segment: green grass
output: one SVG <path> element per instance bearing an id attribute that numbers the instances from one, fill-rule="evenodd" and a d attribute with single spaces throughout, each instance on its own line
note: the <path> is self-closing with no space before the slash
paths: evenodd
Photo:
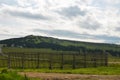
<path id="1" fill-rule="evenodd" d="M 24 76 L 19 75 L 16 71 L 4 69 L 0 69 L 1 73 L 0 71 L 0 80 L 40 80 L 42 79 L 32 78 L 28 78 L 26 75 Z"/>
<path id="2" fill-rule="evenodd" d="M 36 52 L 40 53 L 38 52 L 43 53 L 49 53 L 47 54 L 52 53 L 77 53 L 73 51 L 59 51 L 61 50 L 58 51 L 50 49 L 38 48 L 23 48 L 9 47 L 3 47 L 2 50 L 3 53 L 10 53 L 14 52 L 21 53 L 38 53 Z"/>
<path id="3" fill-rule="evenodd" d="M 50 60 L 52 65 L 52 66 L 56 68 L 59 67 L 57 68 L 61 67 L 62 62 L 62 56 L 61 51 L 56 52 L 58 51 L 49 50 L 41 49 L 25 48 L 3 48 L 3 52 L 7 54 L 7 52 L 14 52 L 12 53 L 16 52 L 15 54 L 11 54 L 10 56 L 11 60 L 10 58 L 11 63 L 10 65 L 13 69 L 13 67 L 20 68 L 22 68 L 22 61 L 23 55 L 22 55 L 18 53 L 23 53 L 21 52 L 25 53 L 24 58 L 25 58 L 24 63 L 24 68 L 37 68 L 35 67 L 40 66 L 40 68 L 43 67 L 43 68 L 46 67 L 48 68 L 50 65 Z M 69 54 L 73 52 L 69 52 L 65 55 L 63 57 L 64 58 L 63 61 L 64 68 L 74 68 L 72 67 L 73 63 L 73 55 L 71 55 Z M 78 67 L 84 67 L 84 54 L 81 53 L 80 55 L 75 55 L 76 60 L 76 64 L 79 64 L 75 66 Z M 86 66 L 89 67 L 93 67 L 94 65 L 94 61 L 92 60 L 94 56 L 91 52 L 91 54 L 87 54 L 86 62 Z M 100 66 L 103 66 L 104 64 L 104 62 L 105 61 L 103 61 L 100 62 L 100 57 L 98 56 L 96 56 L 96 58 L 98 57 L 97 63 L 96 65 Z M 7 66 L 8 62 L 7 61 L 9 60 L 1 60 L 1 64 L 6 64 L 3 67 Z M 39 65 L 37 64 L 38 60 L 38 56 L 35 55 L 38 55 L 37 51 L 38 53 L 39 51 L 39 59 L 42 59 L 40 60 L 39 61 L 40 64 Z M 16 58 L 14 60 L 14 56 L 20 57 L 20 59 Z M 29 60 L 33 58 L 35 60 Z M 51 60 L 50 57 L 50 53 L 51 55 Z M 31 57 L 31 53 L 33 54 Z M 101 64 L 101 62 L 103 63 L 102 65 Z M 65 52 L 63 53 L 65 54 Z M 16 66 L 17 64 L 17 67 Z"/>
<path id="4" fill-rule="evenodd" d="M 75 74 L 86 74 L 99 75 L 120 75 L 120 64 L 112 64 L 107 67 L 103 67 L 91 68 L 86 68 L 72 69 L 62 69 L 64 70 L 59 69 L 55 69 L 51 70 L 47 69 L 16 69 L 17 71 L 22 72 L 35 72 L 48 73 L 62 73 Z"/>
<path id="5" fill-rule="evenodd" d="M 10 47 L 1 48 L 3 49 L 3 51 L 2 49 L 3 53 L 14 52 L 22 52 L 26 53 L 27 52 L 32 52 L 30 53 L 35 52 L 55 52 L 53 50 L 49 49 L 45 49 L 33 48 L 20 48 Z"/>
<path id="6" fill-rule="evenodd" d="M 1 70 L 0 76 L 0 80 L 28 80 L 28 78 L 27 77 L 23 77 L 23 76 L 17 74 L 17 72 L 9 71 L 6 70 L 6 69 L 2 69 L 4 70 Z"/>
<path id="7" fill-rule="evenodd" d="M 29 78 L 26 76 L 22 76 L 17 73 L 18 72 L 33 72 L 48 73 L 59 73 L 63 74 L 61 73 L 68 74 L 86 74 L 90 75 L 88 74 L 93 75 L 120 75 L 120 64 L 112 64 L 107 67 L 103 67 L 91 68 L 87 68 L 73 69 L 62 69 L 64 70 L 56 69 L 51 70 L 47 69 L 8 69 L 8 70 L 0 68 L 1 73 L 0 74 L 0 80 L 41 80 L 43 79 L 37 78 Z"/>
<path id="8" fill-rule="evenodd" d="M 108 57 L 108 61 L 111 62 L 120 62 L 120 57 L 114 57 L 110 55 Z"/>
<path id="9" fill-rule="evenodd" d="M 47 69 L 42 69 L 44 68 L 40 69 L 13 69 L 13 71 L 24 72 L 36 72 L 51 73 L 62 73 L 77 74 L 88 74 L 103 75 L 120 75 L 120 64 L 112 64 L 114 63 L 110 64 L 109 65 L 108 67 L 104 67 L 90 68 L 86 68 L 72 69 L 62 69 L 64 70 L 56 69 L 51 70 Z M 21 52 L 29 52 L 27 51 L 32 52 L 42 52 L 40 51 L 45 52 L 43 51 L 47 52 L 45 51 L 49 52 L 53 52 L 55 51 L 48 49 L 50 50 L 42 49 L 29 49 L 25 48 L 21 50 L 20 48 L 3 48 L 3 51 L 6 52 L 16 52 L 14 51 Z M 120 62 L 120 59 L 115 57 L 109 56 L 109 62 Z"/>

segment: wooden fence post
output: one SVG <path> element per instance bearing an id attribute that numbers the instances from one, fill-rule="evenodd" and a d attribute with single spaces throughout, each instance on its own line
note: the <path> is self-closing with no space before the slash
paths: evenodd
<path id="1" fill-rule="evenodd" d="M 104 66 L 104 56 L 105 58 L 104 53 L 103 51 L 100 56 L 101 62 L 101 66 Z"/>
<path id="2" fill-rule="evenodd" d="M 84 52 L 84 68 L 86 68 L 86 52 Z"/>
<path id="3" fill-rule="evenodd" d="M 17 59 L 16 56 L 17 58 L 16 54 L 18 53 L 14 53 L 13 58 L 13 67 L 16 68 L 17 60 Z"/>
<path id="4" fill-rule="evenodd" d="M 96 53 L 92 54 L 94 55 L 94 60 L 93 58 L 94 63 L 94 67 L 97 67 L 97 61 L 96 57 L 97 59 Z"/>
<path id="5" fill-rule="evenodd" d="M 39 60 L 39 55 L 41 54 L 37 53 L 36 56 L 37 54 L 37 68 L 41 67 L 39 65 L 40 61 Z"/>
<path id="6" fill-rule="evenodd" d="M 64 58 L 64 54 L 62 52 L 61 57 L 61 69 L 65 68 L 63 67 L 64 63 L 63 65 Z"/>
<path id="7" fill-rule="evenodd" d="M 24 67 L 25 57 L 24 53 L 20 53 L 23 55 L 21 56 L 22 62 L 22 67 L 24 70 Z"/>
<path id="8" fill-rule="evenodd" d="M 73 69 L 77 68 L 76 67 L 75 55 L 73 52 Z"/>
<path id="9" fill-rule="evenodd" d="M 96 61 L 97 62 L 96 58 L 94 58 L 94 67 L 97 67 Z"/>
<path id="10" fill-rule="evenodd" d="M 8 69 L 12 68 L 11 67 L 11 61 L 10 57 L 11 53 L 8 53 Z"/>
<path id="11" fill-rule="evenodd" d="M 108 66 L 108 54 L 109 53 L 105 52 L 105 66 Z"/>
<path id="12" fill-rule="evenodd" d="M 52 69 L 52 56 L 53 56 L 50 52 L 49 57 L 49 69 Z"/>

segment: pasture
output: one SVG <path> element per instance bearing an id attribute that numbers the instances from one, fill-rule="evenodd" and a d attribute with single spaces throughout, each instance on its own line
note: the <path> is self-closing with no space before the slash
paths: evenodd
<path id="1" fill-rule="evenodd" d="M 86 75 L 98 75 L 98 77 L 98 78 L 102 78 L 104 80 L 103 78 L 105 78 L 105 80 L 111 76 L 110 80 L 119 79 L 120 71 L 120 65 L 119 63 L 120 59 L 109 55 L 105 55 L 104 53 L 98 53 L 93 55 L 93 53 L 86 54 L 78 52 L 73 52 L 65 51 L 67 52 L 59 51 L 55 51 L 48 49 L 36 49 L 30 48 L 32 49 L 24 48 L 4 48 L 3 47 L 2 52 L 6 54 L 5 55 L 1 55 L 0 58 L 0 71 L 5 70 L 3 69 L 8 69 L 8 70 L 13 72 L 11 73 L 6 74 L 5 72 L 4 77 L 2 73 L 2 78 L 9 76 L 13 77 L 14 72 L 18 72 L 21 74 L 27 74 L 27 76 L 23 75 L 24 76 L 17 75 L 19 74 L 15 75 L 18 77 L 15 79 L 20 80 L 42 80 L 46 79 L 47 75 L 45 78 L 41 79 L 39 79 L 43 76 L 38 77 L 34 77 L 28 78 L 30 74 L 29 73 L 39 74 L 42 73 L 56 73 L 69 74 L 81 74 L 81 76 L 85 75 L 87 77 L 81 77 L 80 80 L 82 79 L 85 80 L 94 80 L 92 79 L 98 80 L 97 77 L 91 78 L 88 79 L 89 76 Z M 104 76 L 99 76 L 100 75 L 108 75 L 108 77 Z M 7 58 L 5 57 L 6 55 L 7 57 Z M 62 79 L 65 80 L 67 80 L 66 79 Z M 64 76 L 62 77 L 64 78 Z M 60 80 L 59 78 L 58 80 Z M 51 75 L 52 77 L 52 74 Z M 116 76 L 113 76 L 114 75 Z M 17 79 L 18 78 L 20 79 Z"/>
<path id="2" fill-rule="evenodd" d="M 46 50 L 38 49 L 34 49 L 12 48 L 4 48 L 3 51 L 4 55 L 1 54 L 0 60 L 1 62 L 0 67 L 17 68 L 23 68 L 27 69 L 31 68 L 35 69 L 35 68 L 39 69 L 39 68 L 43 69 L 41 68 L 54 69 L 72 69 L 81 68 L 92 67 L 107 66 L 108 61 L 107 56 L 107 54 L 105 53 L 96 52 L 96 53 L 91 52 L 87 53 L 85 52 L 83 53 L 79 52 L 61 51 Z"/>

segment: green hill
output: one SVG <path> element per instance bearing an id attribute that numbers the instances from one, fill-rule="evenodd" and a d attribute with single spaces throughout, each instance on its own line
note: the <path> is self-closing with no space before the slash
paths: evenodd
<path id="1" fill-rule="evenodd" d="M 93 52 L 98 51 L 102 52 L 105 51 L 109 52 L 112 56 L 120 56 L 120 45 L 111 44 L 101 43 L 94 43 L 84 42 L 76 41 L 64 40 L 50 37 L 46 37 L 40 36 L 29 35 L 29 36 L 19 38 L 15 38 L 3 40 L 0 41 L 0 44 L 5 44 L 4 48 L 5 47 L 13 47 L 28 48 L 42 48 L 55 50 L 66 51 L 75 51 L 86 52 L 84 51 L 88 52 L 91 51 Z"/>

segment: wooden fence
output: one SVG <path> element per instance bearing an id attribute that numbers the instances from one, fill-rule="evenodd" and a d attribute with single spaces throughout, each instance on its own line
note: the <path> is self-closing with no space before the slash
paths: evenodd
<path id="1" fill-rule="evenodd" d="M 84 67 L 84 68 L 89 67 L 90 67 L 107 66 L 108 60 L 107 53 L 98 53 L 100 52 L 96 53 L 41 53 L 37 52 L 39 53 L 6 53 L 7 56 L 0 55 L 0 67 L 17 68 L 24 68 L 22 69 L 31 68 L 43 68 L 56 69 L 54 68 L 67 69 L 72 68 L 72 69 Z"/>

